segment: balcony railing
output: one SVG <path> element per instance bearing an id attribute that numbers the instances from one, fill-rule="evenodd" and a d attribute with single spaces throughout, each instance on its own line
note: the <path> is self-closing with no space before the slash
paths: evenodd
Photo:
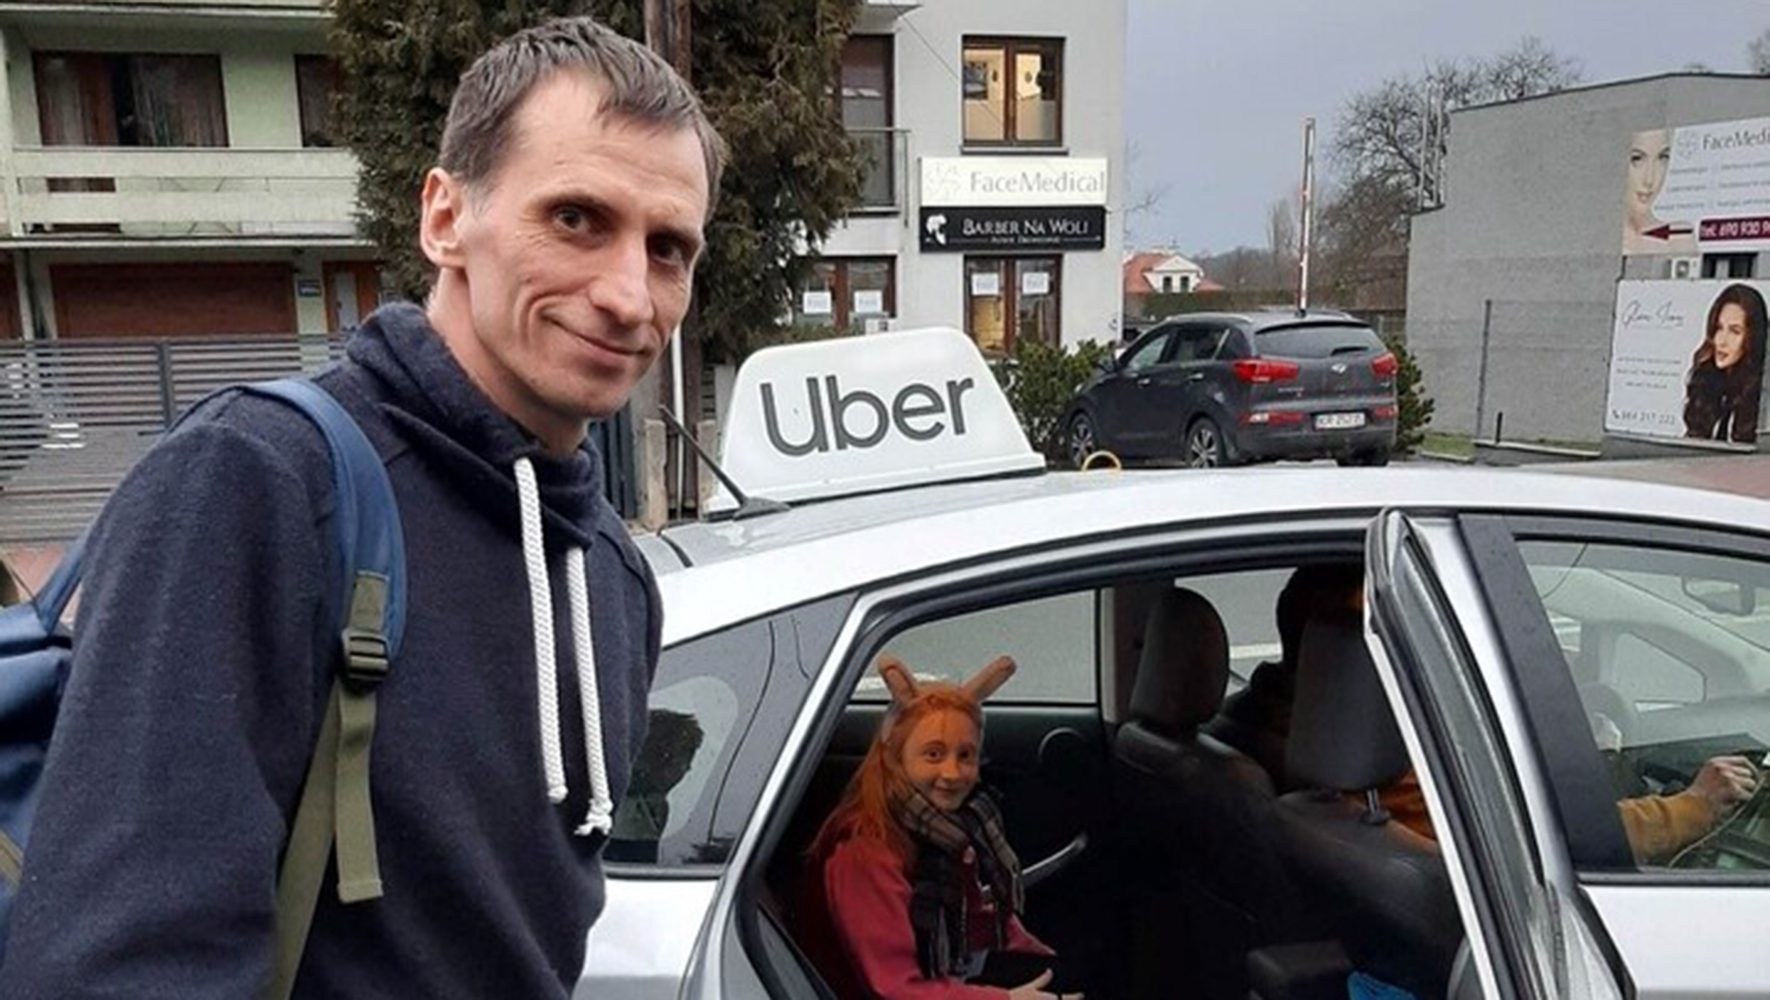
<path id="1" fill-rule="evenodd" d="M 278 149 L 94 147 L 23 147 L 13 150 L 10 176 L 4 177 L 3 194 L 6 226 L 13 238 L 109 235 L 150 238 L 197 237 L 354 236 L 358 168 L 353 154 L 343 149 Z"/>
<path id="2" fill-rule="evenodd" d="M 847 131 L 858 147 L 865 166 L 859 212 L 901 212 L 905 206 L 903 186 L 908 175 L 907 156 L 907 132 L 903 129 L 850 127 Z"/>

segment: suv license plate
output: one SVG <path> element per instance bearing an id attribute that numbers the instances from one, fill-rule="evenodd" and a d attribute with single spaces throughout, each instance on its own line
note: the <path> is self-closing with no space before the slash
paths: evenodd
<path id="1" fill-rule="evenodd" d="M 1314 427 L 1318 430 L 1332 430 L 1356 428 L 1363 427 L 1366 422 L 1366 415 L 1362 412 L 1350 412 L 1346 413 L 1329 413 L 1316 415 L 1314 419 Z"/>

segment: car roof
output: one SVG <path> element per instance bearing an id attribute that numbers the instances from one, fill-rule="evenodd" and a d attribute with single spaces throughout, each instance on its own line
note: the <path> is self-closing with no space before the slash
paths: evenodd
<path id="1" fill-rule="evenodd" d="M 1658 484 L 1476 467 L 1420 467 L 1348 470 L 1318 467 L 1068 473 L 937 485 L 812 503 L 752 519 L 680 524 L 638 540 L 657 573 L 666 606 L 665 641 L 675 642 L 813 600 L 925 571 L 1048 544 L 1164 528 L 1304 517 L 1369 516 L 1381 509 L 1522 511 L 1620 517 L 1699 526 L 1727 525 L 1770 534 L 1770 501 Z"/>
<path id="2" fill-rule="evenodd" d="M 1206 312 L 1177 314 L 1149 325 L 1149 329 L 1172 323 L 1185 322 L 1211 322 L 1237 325 L 1253 333 L 1258 333 L 1273 329 L 1303 325 L 1326 324 L 1337 326 L 1369 326 L 1364 321 L 1344 312 L 1335 310 L 1315 309 L 1300 313 L 1294 309 L 1273 308 L 1238 312 Z"/>

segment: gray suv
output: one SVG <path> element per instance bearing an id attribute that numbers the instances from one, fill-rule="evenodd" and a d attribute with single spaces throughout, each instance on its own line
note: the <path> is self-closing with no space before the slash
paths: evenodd
<path id="1" fill-rule="evenodd" d="M 1179 459 L 1195 467 L 1221 466 L 1268 459 L 1336 458 L 1342 465 L 1385 465 L 1394 447 L 1398 412 L 1396 385 L 1398 362 L 1368 325 L 1341 312 L 1270 312 L 1234 314 L 1204 313 L 1173 317 L 1159 324 L 1120 353 L 1116 361 L 1081 388 L 1064 422 L 1067 455 L 1077 463 L 1096 450 L 1108 450 L 1124 458 Z"/>

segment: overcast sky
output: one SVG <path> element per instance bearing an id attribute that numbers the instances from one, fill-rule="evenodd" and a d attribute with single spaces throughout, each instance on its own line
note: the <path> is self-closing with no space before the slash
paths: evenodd
<path id="1" fill-rule="evenodd" d="M 1145 0 L 1127 0 L 1126 134 L 1135 156 L 1127 171 L 1131 193 L 1167 188 L 1154 210 L 1129 219 L 1132 246 L 1172 245 L 1184 252 L 1220 252 L 1238 245 L 1264 246 L 1266 209 L 1273 200 L 1293 195 L 1300 183 L 1303 117 L 1314 115 L 1321 128 L 1319 149 L 1330 139 L 1334 120 L 1348 96 L 1396 74 L 1415 73 L 1435 59 L 1490 55 L 1505 50 L 1527 35 L 1539 36 L 1552 50 L 1579 60 L 1587 84 L 1653 74 L 1700 63 L 1721 72 L 1745 72 L 1748 41 L 1770 25 L 1770 3 L 1765 0 Z"/>

